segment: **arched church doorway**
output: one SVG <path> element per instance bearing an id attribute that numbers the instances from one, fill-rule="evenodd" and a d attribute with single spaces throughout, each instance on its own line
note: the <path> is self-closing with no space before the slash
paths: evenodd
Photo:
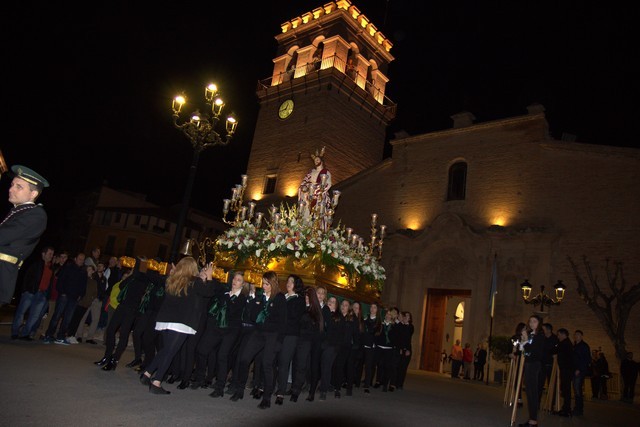
<path id="1" fill-rule="evenodd" d="M 448 359 L 453 344 L 458 340 L 464 345 L 463 338 L 464 334 L 465 312 L 469 311 L 471 300 L 471 290 L 445 289 L 428 289 L 427 298 L 425 303 L 424 332 L 420 369 L 436 372 L 450 372 L 451 365 Z"/>

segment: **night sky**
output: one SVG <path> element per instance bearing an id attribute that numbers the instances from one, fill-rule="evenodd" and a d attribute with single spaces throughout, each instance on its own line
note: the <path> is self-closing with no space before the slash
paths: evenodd
<path id="1" fill-rule="evenodd" d="M 94 188 L 105 182 L 115 188 L 148 194 L 149 201 L 162 205 L 180 204 L 192 155 L 191 144 L 171 125 L 171 99 L 183 90 L 194 100 L 201 101 L 204 85 L 212 80 L 219 84 L 228 107 L 239 119 L 238 133 L 229 146 L 209 149 L 201 155 L 191 206 L 219 215 L 222 199 L 245 171 L 258 110 L 256 81 L 270 77 L 280 23 L 323 5 L 324 1 L 270 1 L 254 7 L 254 3 L 209 1 L 154 2 L 142 7 L 118 1 L 103 5 L 93 2 L 64 7 L 53 2 L 37 5 L 22 1 L 3 13 L 4 133 L 0 147 L 9 165 L 18 163 L 32 167 L 51 181 L 52 186 L 40 199 L 49 210 L 64 211 L 78 191 Z M 631 29 L 637 18 L 635 11 L 613 8 L 602 3 L 506 1 L 487 6 L 484 2 L 440 2 L 408 0 L 353 1 L 395 45 L 390 52 L 397 58 L 390 66 L 387 95 L 398 104 L 397 118 L 389 128 L 389 137 L 402 129 L 412 135 L 452 127 L 451 115 L 464 110 L 472 112 L 479 122 L 526 114 L 526 106 L 537 101 L 545 106 L 552 136 L 559 138 L 565 133 L 576 135 L 579 142 L 628 147 L 639 146 L 634 127 L 637 121 L 638 67 L 635 63 L 638 51 Z M 0 189 L 6 194 L 9 178 L 1 178 Z"/>

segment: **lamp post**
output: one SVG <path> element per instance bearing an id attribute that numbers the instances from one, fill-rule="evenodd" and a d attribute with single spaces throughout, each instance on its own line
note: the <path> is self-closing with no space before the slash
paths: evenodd
<path id="1" fill-rule="evenodd" d="M 205 87 L 205 101 L 210 112 L 203 114 L 197 109 L 191 114 L 189 120 L 180 124 L 179 119 L 182 108 L 186 103 L 186 98 L 183 94 L 175 97 L 172 104 L 174 126 L 184 134 L 193 146 L 193 156 L 175 234 L 172 243 L 170 258 L 171 263 L 176 260 L 184 226 L 186 220 L 190 198 L 197 169 L 200 153 L 207 148 L 218 145 L 228 145 L 237 127 L 237 120 L 231 116 L 226 117 L 226 134 L 224 138 L 215 130 L 225 104 L 219 96 L 218 89 L 215 84 L 210 84 Z"/>
<path id="2" fill-rule="evenodd" d="M 540 312 L 543 313 L 545 305 L 549 306 L 552 305 L 557 305 L 561 303 L 564 297 L 565 291 L 565 287 L 561 280 L 558 280 L 554 286 L 555 292 L 555 299 L 544 293 L 545 287 L 544 285 L 540 286 L 540 293 L 533 297 L 531 297 L 532 286 L 526 278 L 525 280 L 521 285 L 523 301 L 527 304 L 533 304 L 534 306 L 540 305 Z"/>

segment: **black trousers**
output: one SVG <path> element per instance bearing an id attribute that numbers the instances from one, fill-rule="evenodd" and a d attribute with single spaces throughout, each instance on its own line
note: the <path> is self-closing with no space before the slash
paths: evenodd
<path id="1" fill-rule="evenodd" d="M 298 339 L 295 352 L 294 361 L 295 371 L 293 376 L 292 391 L 292 395 L 299 395 L 305 382 L 306 381 L 310 366 L 310 357 L 312 344 L 312 340 Z"/>
<path id="2" fill-rule="evenodd" d="M 474 379 L 476 379 L 482 381 L 484 380 L 484 363 L 474 363 Z"/>
<path id="3" fill-rule="evenodd" d="M 184 345 L 185 342 L 190 335 L 170 330 L 164 330 L 161 332 L 163 339 L 163 346 L 149 366 L 144 370 L 151 374 L 153 380 L 162 381 L 171 363 L 175 356 Z"/>
<path id="4" fill-rule="evenodd" d="M 363 346 L 352 350 L 352 356 L 354 371 L 353 383 L 355 387 L 360 387 L 362 381 L 364 366 L 364 355 Z"/>
<path id="5" fill-rule="evenodd" d="M 290 369 L 297 348 L 298 336 L 286 335 L 283 340 L 278 356 L 277 364 L 278 368 L 277 376 L 278 380 L 278 386 L 276 394 L 281 396 L 285 395 L 287 388 Z"/>
<path id="6" fill-rule="evenodd" d="M 368 388 L 371 387 L 375 373 L 376 368 L 375 357 L 375 352 L 374 348 L 365 347 L 363 348 L 364 364 L 364 370 L 365 374 L 364 381 L 364 388 Z"/>
<path id="7" fill-rule="evenodd" d="M 393 371 L 392 365 L 393 361 L 393 349 L 384 349 L 380 347 L 376 347 L 375 350 L 376 361 L 377 377 L 377 382 L 380 383 L 385 391 L 389 385 L 391 379 L 391 375 Z"/>
<path id="8" fill-rule="evenodd" d="M 254 325 L 250 326 L 244 323 L 239 332 L 239 336 L 236 341 L 236 343 L 231 352 L 230 359 L 233 363 L 231 381 L 231 392 L 242 392 L 243 390 L 239 388 L 239 381 L 238 374 L 240 363 L 240 356 L 244 350 L 252 334 L 256 332 L 256 328 Z"/>
<path id="9" fill-rule="evenodd" d="M 150 312 L 144 312 L 146 313 L 139 314 L 136 320 L 132 335 L 134 351 L 134 359 L 140 360 L 142 359 L 143 345 L 143 335 L 150 317 Z"/>
<path id="10" fill-rule="evenodd" d="M 274 368 L 276 356 L 280 348 L 281 343 L 278 342 L 278 332 L 257 331 L 251 335 L 240 357 L 240 363 L 238 373 L 238 378 L 239 390 L 243 390 L 248 379 L 249 369 L 250 364 L 259 354 L 262 350 L 262 376 L 264 383 L 264 398 L 269 400 L 274 390 Z M 256 369 L 254 365 L 254 374 L 256 373 Z"/>
<path id="11" fill-rule="evenodd" d="M 137 311 L 135 307 L 130 307 L 119 305 L 114 312 L 112 318 L 107 327 L 105 338 L 105 343 L 106 347 L 104 356 L 108 358 L 111 357 L 118 361 L 128 344 L 128 340 L 136 319 Z M 116 334 L 119 330 L 119 339 L 116 348 Z"/>
<path id="12" fill-rule="evenodd" d="M 338 353 L 338 346 L 330 344 L 325 341 L 321 344 L 320 367 L 320 392 L 328 392 L 331 388 L 331 384 L 334 362 Z"/>
<path id="13" fill-rule="evenodd" d="M 573 369 L 568 368 L 562 369 L 561 367 L 560 372 L 560 390 L 563 401 L 562 410 L 567 413 L 571 411 L 571 392 L 572 380 L 574 373 Z"/>
<path id="14" fill-rule="evenodd" d="M 623 399 L 630 399 L 632 402 L 634 398 L 635 387 L 638 376 L 637 374 L 634 376 L 628 376 L 622 377 L 623 383 Z"/>
<path id="15" fill-rule="evenodd" d="M 411 353 L 407 356 L 404 351 L 400 355 L 399 361 L 396 378 L 397 378 L 395 385 L 401 389 L 404 385 L 408 368 L 411 358 Z"/>
<path id="16" fill-rule="evenodd" d="M 152 362 L 155 356 L 162 346 L 161 334 L 155 328 L 156 318 L 158 313 L 152 310 L 149 314 L 142 336 L 142 344 L 144 355 L 144 360 L 142 365 L 147 366 Z"/>
<path id="17" fill-rule="evenodd" d="M 342 385 L 346 383 L 346 388 L 350 390 L 353 388 L 354 366 L 354 361 L 352 352 L 350 346 L 339 346 L 334 364 L 332 384 L 336 390 L 341 390 Z"/>
<path id="18" fill-rule="evenodd" d="M 320 336 L 316 339 L 311 341 L 311 345 L 309 359 L 309 368 L 307 374 L 307 379 L 310 386 L 309 393 L 311 396 L 314 395 L 320 381 L 321 369 L 322 347 L 322 339 Z"/>
<path id="19" fill-rule="evenodd" d="M 539 383 L 541 379 L 542 366 L 541 362 L 527 362 L 525 359 L 524 374 L 524 378 L 527 400 L 527 405 L 529 413 L 529 419 L 536 422 L 540 403 L 539 394 Z"/>

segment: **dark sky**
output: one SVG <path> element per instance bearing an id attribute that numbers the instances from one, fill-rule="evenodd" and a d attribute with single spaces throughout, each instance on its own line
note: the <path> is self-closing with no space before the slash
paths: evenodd
<path id="1" fill-rule="evenodd" d="M 5 116 L 1 148 L 8 163 L 31 166 L 52 181 L 52 188 L 40 199 L 52 209 L 71 202 L 73 194 L 107 182 L 114 187 L 148 194 L 150 201 L 167 206 L 181 201 L 192 154 L 190 143 L 171 125 L 171 98 L 182 91 L 199 100 L 205 84 L 213 80 L 221 86 L 229 110 L 237 113 L 239 124 L 237 135 L 229 146 L 212 148 L 202 153 L 191 205 L 217 215 L 223 199 L 245 170 L 258 109 L 255 91 L 257 81 L 270 76 L 277 45 L 274 39 L 282 22 L 322 5 L 324 1 L 270 1 L 254 7 L 254 2 L 224 2 L 211 1 L 149 2 L 143 8 L 122 1 L 61 6 L 52 1 L 39 6 L 23 1 L 3 13 L 3 88 Z M 390 125 L 389 136 L 402 129 L 412 135 L 451 127 L 450 115 L 466 110 L 475 114 L 478 122 L 525 114 L 527 105 L 536 102 L 545 105 L 552 135 L 559 139 L 564 132 L 574 134 L 580 142 L 631 147 L 639 144 L 636 135 L 638 82 L 637 49 L 631 29 L 638 19 L 636 11 L 594 2 L 559 1 L 445 2 L 406 0 L 353 1 L 391 39 L 396 60 L 390 65 L 387 95 L 398 104 L 397 119 Z M 9 186 L 6 176 L 0 182 L 2 192 Z"/>

